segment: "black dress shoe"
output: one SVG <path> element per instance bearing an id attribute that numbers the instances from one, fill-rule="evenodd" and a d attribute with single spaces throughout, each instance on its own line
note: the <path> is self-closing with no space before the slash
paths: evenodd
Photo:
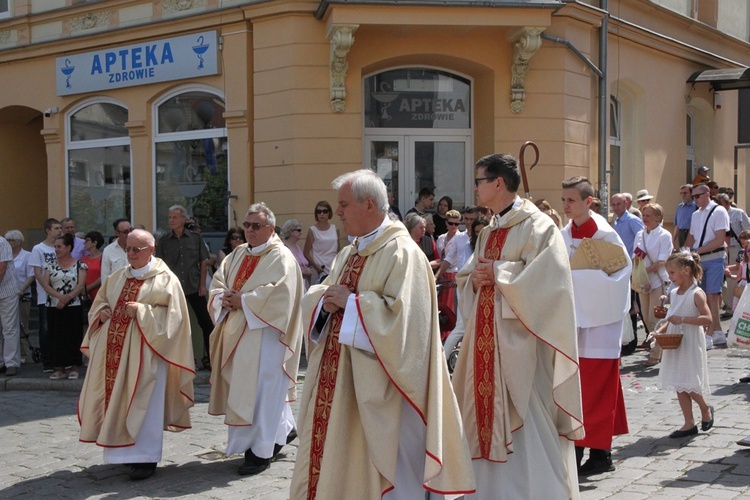
<path id="1" fill-rule="evenodd" d="M 698 434 L 698 430 L 697 425 L 687 430 L 677 430 L 672 432 L 669 437 L 674 439 L 686 437 L 696 435 Z"/>
<path id="2" fill-rule="evenodd" d="M 154 475 L 157 464 L 155 463 L 136 463 L 132 464 L 132 468 L 129 475 L 130 479 L 135 481 L 139 480 L 143 480 L 148 478 Z"/>
<path id="3" fill-rule="evenodd" d="M 710 406 L 711 417 L 710 421 L 702 421 L 701 424 L 701 430 L 705 432 L 706 431 L 710 430 L 713 426 L 714 422 L 714 410 L 713 406 Z"/>
<path id="4" fill-rule="evenodd" d="M 750 374 L 747 375 L 740 378 L 739 379 L 739 383 L 750 383 Z"/>
<path id="5" fill-rule="evenodd" d="M 615 467 L 611 459 L 611 452 L 608 450 L 604 450 L 590 449 L 589 459 L 578 469 L 579 476 L 585 476 L 598 474 L 606 472 L 611 472 L 615 470 Z"/>
<path id="6" fill-rule="evenodd" d="M 270 467 L 271 458 L 261 458 L 256 456 L 249 448 L 245 453 L 245 461 L 238 469 L 238 475 L 245 476 L 255 475 L 266 470 Z"/>

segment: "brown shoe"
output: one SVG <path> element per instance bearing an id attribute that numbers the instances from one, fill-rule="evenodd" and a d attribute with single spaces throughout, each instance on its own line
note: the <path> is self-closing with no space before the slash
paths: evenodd
<path id="1" fill-rule="evenodd" d="M 6 376 L 8 376 L 8 377 L 17 375 L 18 371 L 19 370 L 15 367 L 7 367 L 6 372 Z"/>

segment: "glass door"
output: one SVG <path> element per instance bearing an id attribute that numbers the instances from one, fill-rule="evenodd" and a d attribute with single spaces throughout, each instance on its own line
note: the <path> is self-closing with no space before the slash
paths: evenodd
<path id="1" fill-rule="evenodd" d="M 449 196 L 453 199 L 454 207 L 460 208 L 473 203 L 473 190 L 471 186 L 473 171 L 471 159 L 470 136 L 465 135 L 436 137 L 436 136 L 405 135 L 401 136 L 371 136 L 366 138 L 365 155 L 365 165 L 377 173 L 394 195 L 396 205 L 403 215 L 415 205 L 419 191 L 424 188 L 434 189 L 436 200 L 443 196 Z"/>

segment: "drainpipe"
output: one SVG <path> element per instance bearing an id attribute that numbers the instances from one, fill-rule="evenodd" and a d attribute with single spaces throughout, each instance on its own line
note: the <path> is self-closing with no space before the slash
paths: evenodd
<path id="1" fill-rule="evenodd" d="M 608 36 L 608 20 L 609 16 L 608 7 L 608 0 L 600 0 L 600 7 L 604 14 L 601 22 L 599 42 L 599 66 L 602 73 L 599 78 L 598 150 L 599 182 L 599 195 L 602 202 L 602 206 L 600 211 L 602 216 L 607 217 L 608 212 L 609 198 L 607 179 L 607 148 L 608 144 L 607 127 L 608 95 L 607 74 Z"/>
<path id="2" fill-rule="evenodd" d="M 604 14 L 600 31 L 599 44 L 599 52 L 600 56 L 599 67 L 583 54 L 568 40 L 542 33 L 540 38 L 556 43 L 565 45 L 598 76 L 598 141 L 599 145 L 598 152 L 598 159 L 599 195 L 603 203 L 600 212 L 606 218 L 608 214 L 608 194 L 606 153 L 608 144 L 607 127 L 608 97 L 607 84 L 607 43 L 608 23 L 607 0 L 600 0 L 600 4 Z"/>

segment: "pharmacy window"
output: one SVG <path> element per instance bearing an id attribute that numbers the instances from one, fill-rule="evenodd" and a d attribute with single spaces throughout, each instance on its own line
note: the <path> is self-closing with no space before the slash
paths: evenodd
<path id="1" fill-rule="evenodd" d="M 114 101 L 85 102 L 67 115 L 66 142 L 68 194 L 68 213 L 82 230 L 100 232 L 104 234 L 112 233 L 111 223 L 118 218 L 131 218 L 132 192 L 130 138 L 125 124 L 128 119 L 128 109 Z"/>
<path id="2" fill-rule="evenodd" d="M 228 226 L 228 209 L 227 196 L 229 171 L 227 133 L 224 115 L 225 106 L 223 97 L 202 87 L 195 90 L 184 90 L 166 97 L 157 104 L 154 153 L 154 174 L 156 190 L 156 229 L 168 229 L 167 220 L 169 207 L 176 204 L 185 206 L 189 215 L 197 218 L 204 232 L 225 232 Z"/>

